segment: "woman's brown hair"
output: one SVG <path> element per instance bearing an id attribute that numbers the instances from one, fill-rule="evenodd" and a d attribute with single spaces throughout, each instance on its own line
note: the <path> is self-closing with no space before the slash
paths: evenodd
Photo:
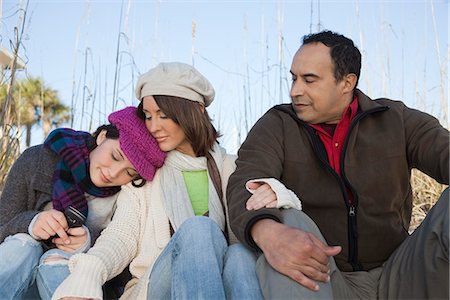
<path id="1" fill-rule="evenodd" d="M 199 102 L 191 101 L 181 97 L 161 95 L 153 95 L 154 98 L 161 111 L 169 118 L 181 127 L 185 134 L 188 141 L 191 145 L 196 156 L 206 156 L 213 146 L 220 134 L 215 128 L 206 110 Z M 140 101 L 137 112 L 139 117 L 145 120 L 145 116 L 143 112 L 143 101 Z"/>

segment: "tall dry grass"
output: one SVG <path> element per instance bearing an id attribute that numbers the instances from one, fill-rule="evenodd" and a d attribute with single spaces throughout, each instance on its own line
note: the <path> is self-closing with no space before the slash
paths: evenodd
<path id="1" fill-rule="evenodd" d="M 0 117 L 0 191 L 5 178 L 12 164 L 19 154 L 19 129 L 16 115 L 12 109 L 14 100 L 10 94 Z M 445 187 L 419 171 L 413 170 L 411 178 L 411 182 L 413 189 L 413 210 L 410 230 L 413 231 L 422 221 Z M 119 26 L 117 37 L 116 58 L 114 68 L 113 97 L 114 101 L 112 107 L 113 111 L 118 105 L 119 97 L 118 93 L 123 87 L 120 83 L 121 68 L 125 65 L 134 65 L 133 55 L 123 47 L 124 40 L 127 44 L 131 41 L 127 33 L 128 21 L 131 1 L 128 1 L 127 7 L 122 1 Z M 283 18 L 283 9 L 279 7 L 277 16 L 279 29 L 278 36 L 278 55 L 275 66 L 279 69 L 279 81 L 275 84 L 278 88 L 271 88 L 271 78 L 266 76 L 267 82 L 263 82 L 261 86 L 261 95 L 255 98 L 263 98 L 263 91 L 268 91 L 269 99 L 280 99 L 279 103 L 283 102 L 284 97 L 282 92 L 284 84 L 288 85 L 285 75 L 286 69 L 284 57 L 286 49 L 282 30 Z M 89 66 L 88 58 L 92 58 L 89 46 L 85 51 L 85 64 L 83 76 L 83 81 L 81 85 L 83 93 L 81 105 L 77 101 L 77 91 L 80 86 L 76 79 L 75 68 L 72 81 L 71 118 L 70 127 L 74 127 L 74 108 L 81 106 L 81 122 L 80 127 L 84 126 L 85 101 L 91 99 L 95 100 L 96 91 L 100 89 L 100 85 L 87 83 L 88 70 L 94 70 L 93 63 Z M 248 133 L 251 124 L 254 106 L 251 91 L 249 66 L 247 62 L 246 74 L 234 74 L 244 77 L 244 106 L 241 112 L 238 108 L 235 117 L 238 129 L 242 123 Z M 436 53 L 440 67 L 440 84 L 441 96 L 440 119 L 447 127 L 447 119 L 448 103 L 446 95 L 447 61 L 440 61 L 441 54 L 439 52 L 440 47 L 436 28 L 433 2 L 430 2 L 436 46 Z M 22 37 L 26 16 L 28 1 L 20 11 L 18 25 L 16 29 L 16 41 L 10 41 L 14 47 L 14 53 L 16 58 Z M 199 57 L 217 67 L 222 68 L 201 55 L 196 47 L 197 34 L 196 36 L 197 22 L 193 18 L 192 23 L 192 64 L 195 65 L 194 57 Z M 315 8 L 311 0 L 310 15 L 311 19 L 309 31 L 314 32 L 313 26 L 321 30 L 320 1 Z M 109 111 L 106 106 L 107 84 L 106 79 L 104 91 L 105 97 L 104 106 L 95 107 L 99 113 Z M 76 65 L 80 32 L 80 26 L 78 29 L 74 51 L 74 65 Z M 364 53 L 365 38 L 362 30 L 359 31 L 361 52 Z M 361 71 L 365 72 L 366 84 L 371 95 L 371 87 L 366 65 Z M 14 85 L 14 76 L 15 70 L 13 66 L 8 82 L 8 89 Z M 269 72 L 272 67 L 267 56 L 262 66 Z M 360 23 L 359 2 L 355 1 L 355 6 L 358 23 Z M 95 101 L 90 101 L 91 105 L 90 120 L 86 121 L 91 124 Z M 239 129 L 237 138 L 240 143 L 244 138 Z M 130 61 L 122 62 L 122 55 L 130 56 Z M 131 84 L 134 85 L 134 75 L 137 68 L 133 68 Z M 264 43 L 262 48 L 266 52 L 270 45 Z M 79 24 L 87 23 L 86 14 Z M 389 52 L 382 55 L 389 61 Z M 158 27 L 159 20 L 155 18 L 155 27 Z M 313 21 L 313 16 L 317 16 L 317 22 Z M 244 30 L 248 27 L 245 23 Z M 384 94 L 388 93 L 383 89 Z M 232 73 L 223 69 L 225 72 Z"/>
<path id="2" fill-rule="evenodd" d="M 416 169 L 412 169 L 411 182 L 413 194 L 413 204 L 412 217 L 410 225 L 410 232 L 413 232 L 421 223 L 426 216 L 428 212 L 433 206 L 436 202 L 443 191 L 447 186 L 439 183 L 432 178 L 427 175 Z"/>
<path id="3" fill-rule="evenodd" d="M 23 7 L 18 12 L 18 25 L 14 29 L 14 40 L 10 40 L 13 58 L 9 66 L 3 66 L 1 72 L 1 78 L 0 85 L 5 86 L 6 88 L 6 95 L 1 108 L 0 109 L 0 194 L 7 175 L 12 165 L 20 154 L 20 141 L 19 122 L 17 114 L 17 110 L 16 99 L 14 99 L 13 90 L 17 72 L 19 68 L 19 50 L 22 45 L 22 43 L 24 32 L 24 27 L 26 20 L 26 14 L 28 6 L 28 2 L 27 0 Z"/>

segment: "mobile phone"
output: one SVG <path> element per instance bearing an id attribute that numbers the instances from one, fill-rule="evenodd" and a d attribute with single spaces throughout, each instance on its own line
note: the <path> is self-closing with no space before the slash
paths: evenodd
<path id="1" fill-rule="evenodd" d="M 71 206 L 69 206 L 69 207 L 65 209 L 64 214 L 66 218 L 69 228 L 80 227 L 85 223 L 86 219 L 86 218 L 83 214 L 73 207 Z"/>

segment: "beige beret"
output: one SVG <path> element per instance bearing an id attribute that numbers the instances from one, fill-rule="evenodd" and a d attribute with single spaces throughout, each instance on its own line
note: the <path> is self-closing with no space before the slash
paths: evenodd
<path id="1" fill-rule="evenodd" d="M 154 68 L 145 73 L 139 77 L 135 90 L 136 96 L 140 101 L 144 96 L 155 95 L 163 95 L 181 97 L 193 101 L 199 102 L 206 106 L 210 105 L 214 98 L 215 94 L 214 88 L 208 80 L 199 72 L 193 67 L 187 64 L 176 62 L 172 62 L 168 63 L 160 63 Z"/>

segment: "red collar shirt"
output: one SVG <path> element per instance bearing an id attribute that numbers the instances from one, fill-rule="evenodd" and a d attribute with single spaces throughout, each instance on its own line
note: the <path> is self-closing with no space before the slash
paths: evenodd
<path id="1" fill-rule="evenodd" d="M 340 177 L 340 159 L 346 135 L 347 135 L 350 124 L 356 115 L 358 110 L 358 102 L 356 96 L 351 103 L 346 109 L 340 121 L 336 124 L 308 124 L 315 129 L 326 150 L 330 166 L 334 169 Z"/>

